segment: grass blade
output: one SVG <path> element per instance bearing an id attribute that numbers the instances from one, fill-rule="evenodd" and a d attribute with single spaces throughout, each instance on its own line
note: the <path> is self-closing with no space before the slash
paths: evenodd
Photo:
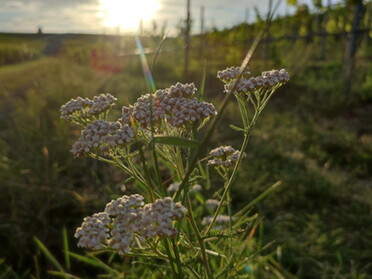
<path id="1" fill-rule="evenodd" d="M 65 278 L 72 279 L 81 279 L 81 278 L 71 274 L 63 272 L 53 271 L 48 271 L 49 274 Z"/>
<path id="2" fill-rule="evenodd" d="M 51 253 L 48 249 L 38 238 L 34 236 L 33 238 L 35 242 L 40 249 L 44 254 L 58 270 L 65 273 L 65 272 L 62 266 L 57 260 Z"/>
<path id="3" fill-rule="evenodd" d="M 206 61 L 204 61 L 203 65 L 203 69 L 202 78 L 200 86 L 198 95 L 197 97 L 199 102 L 203 101 L 204 94 L 205 88 L 206 72 Z"/>
<path id="4" fill-rule="evenodd" d="M 89 265 L 101 268 L 111 274 L 118 275 L 120 275 L 120 273 L 109 266 L 96 257 L 95 257 L 92 255 L 84 256 L 71 252 L 69 252 L 69 255 L 74 258 Z"/>
<path id="5" fill-rule="evenodd" d="M 35 266 L 36 278 L 38 279 L 42 278 L 40 276 L 40 269 L 38 260 L 38 256 L 36 255 L 33 256 Z"/>
<path id="6" fill-rule="evenodd" d="M 256 198 L 247 205 L 245 207 L 235 214 L 235 216 L 240 216 L 244 214 L 244 212 L 268 196 L 278 188 L 282 183 L 281 181 L 278 181 L 275 183 L 267 189 Z"/>
<path id="7" fill-rule="evenodd" d="M 63 244 L 64 252 L 65 262 L 67 270 L 70 270 L 70 259 L 69 252 L 68 237 L 66 227 L 63 227 L 62 233 L 63 237 Z"/>
<path id="8" fill-rule="evenodd" d="M 151 69 L 153 72 L 155 65 L 156 61 L 158 57 L 162 47 L 163 47 L 164 44 L 166 39 L 167 39 L 169 31 L 167 34 L 165 34 L 162 40 L 157 49 L 152 62 Z"/>

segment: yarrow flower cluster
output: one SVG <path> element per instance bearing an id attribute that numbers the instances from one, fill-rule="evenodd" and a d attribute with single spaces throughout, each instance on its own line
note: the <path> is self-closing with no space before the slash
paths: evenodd
<path id="1" fill-rule="evenodd" d="M 197 90 L 194 84 L 195 83 L 186 84 L 182 84 L 178 82 L 176 85 L 172 85 L 169 89 L 169 93 L 171 97 L 180 97 L 191 98 Z"/>
<path id="2" fill-rule="evenodd" d="M 182 148 L 183 144 L 178 144 L 198 137 L 194 133 L 195 128 L 200 128 L 211 117 L 218 113 L 212 103 L 201 101 L 196 95 L 197 90 L 194 83 L 178 84 L 139 97 L 134 104 L 123 106 L 120 118 L 115 121 L 107 121 L 107 113 L 117 99 L 109 94 L 102 94 L 91 99 L 81 98 L 73 99 L 61 107 L 61 117 L 84 126 L 78 141 L 73 144 L 71 151 L 75 157 L 87 155 L 119 167 L 130 176 L 128 180 L 135 187 L 140 185 L 148 189 L 152 202 L 146 204 L 143 196 L 138 194 L 126 195 L 107 203 L 103 211 L 84 218 L 81 226 L 77 228 L 75 235 L 78 240 L 78 246 L 95 250 L 102 249 L 114 250 L 121 255 L 125 254 L 136 257 L 157 257 L 163 259 L 161 265 L 170 264 L 175 277 L 184 277 L 188 274 L 182 270 L 188 267 L 181 262 L 190 259 L 196 264 L 195 269 L 201 276 L 214 277 L 209 268 L 219 266 L 218 274 L 227 270 L 226 276 L 230 278 L 240 271 L 224 260 L 218 264 L 218 257 L 212 257 L 217 261 L 209 266 L 209 257 L 203 243 L 195 240 L 194 236 L 200 234 L 195 221 L 209 227 L 202 231 L 197 239 L 213 236 L 210 241 L 218 240 L 217 244 L 219 250 L 226 250 L 231 241 L 220 241 L 219 237 L 231 237 L 241 225 L 231 214 L 231 202 L 229 194 L 234 176 L 241 158 L 246 157 L 245 153 L 228 146 L 221 146 L 210 151 L 206 159 L 198 160 L 203 150 L 187 148 Z M 231 67 L 217 73 L 218 78 L 225 83 L 225 91 L 231 90 L 230 85 L 235 84 L 234 93 L 239 102 L 239 110 L 244 128 L 231 127 L 244 133 L 243 150 L 247 147 L 249 137 L 259 115 L 274 92 L 290 79 L 288 73 L 285 69 L 263 72 L 259 77 L 250 77 L 250 70 L 237 67 Z M 180 189 L 181 182 L 166 182 L 165 178 L 177 174 L 177 180 L 208 182 L 212 173 L 218 173 L 224 180 L 223 186 L 214 194 L 220 199 L 201 199 L 199 192 L 204 190 L 200 184 L 188 184 L 186 189 Z M 187 200 L 191 226 L 182 222 L 175 222 L 186 216 L 186 208 L 178 200 Z M 202 218 L 192 219 L 192 206 L 197 205 L 196 213 L 207 212 Z M 152 182 L 160 179 L 159 184 L 168 186 L 166 195 L 163 188 L 155 187 Z M 204 170 L 205 164 L 215 168 L 215 172 L 208 172 L 208 167 Z M 178 239 L 169 246 L 168 239 L 172 237 Z M 235 253 L 230 248 L 229 258 L 234 259 Z M 197 254 L 189 256 L 190 246 Z M 211 230 L 224 230 L 220 233 L 214 234 Z M 171 194 L 175 192 L 172 198 L 163 196 Z M 163 269 L 165 277 L 169 277 L 167 271 Z M 231 167 L 237 168 L 231 173 Z M 221 215 L 225 211 L 230 215 Z M 192 203 L 190 197 L 196 199 Z"/>
<path id="3" fill-rule="evenodd" d="M 125 124 L 132 125 L 131 117 L 136 122 L 142 127 L 147 127 L 151 125 L 151 121 L 156 125 L 160 124 L 160 120 L 164 118 L 165 112 L 163 108 L 159 106 L 158 100 L 149 94 L 146 94 L 137 99 L 137 102 L 133 106 L 131 105 L 127 107 L 125 105 L 122 109 L 122 117 L 120 121 Z M 150 103 L 152 103 L 152 109 L 150 107 Z M 151 119 L 151 112 L 153 117 Z"/>
<path id="4" fill-rule="evenodd" d="M 116 250 L 121 254 L 127 253 L 140 242 L 146 239 L 153 239 L 157 237 L 176 237 L 177 231 L 172 225 L 172 221 L 181 219 L 185 215 L 186 210 L 180 203 L 176 203 L 169 197 L 159 199 L 154 202 L 149 204 L 145 204 L 143 196 L 136 194 L 129 196 L 125 195 L 117 200 L 113 200 L 106 205 L 104 212 L 95 214 L 91 217 L 84 218 L 84 221 L 75 233 L 75 237 L 79 238 L 78 246 L 93 249 L 101 249 L 105 247 L 110 247 Z"/>
<path id="5" fill-rule="evenodd" d="M 121 122 L 130 125 L 132 125 L 131 118 L 142 127 L 146 128 L 151 125 L 151 121 L 157 126 L 161 124 L 161 120 L 165 119 L 171 126 L 180 127 L 189 123 L 204 119 L 213 116 L 217 114 L 213 104 L 199 101 L 195 98 L 192 97 L 196 91 L 194 84 L 184 84 L 178 83 L 169 88 L 156 91 L 153 95 L 147 94 L 138 98 L 136 103 L 132 106 L 127 107 L 123 107 Z"/>
<path id="6" fill-rule="evenodd" d="M 134 105 L 124 106 L 122 109 L 122 115 L 120 119 L 115 122 L 111 122 L 99 119 L 100 118 L 105 119 L 107 111 L 109 110 L 117 99 L 109 94 L 101 94 L 92 99 L 79 97 L 71 100 L 61 107 L 61 117 L 86 126 L 80 138 L 72 147 L 72 152 L 75 157 L 80 157 L 96 151 L 105 156 L 112 155 L 111 151 L 117 147 L 121 147 L 133 142 L 134 136 L 133 124 L 139 128 L 146 128 L 154 124 L 157 131 L 164 132 L 164 128 L 159 126 L 163 123 L 167 125 L 179 128 L 189 128 L 189 124 L 197 121 L 201 121 L 217 114 L 213 104 L 201 101 L 193 97 L 197 89 L 193 83 L 187 84 L 176 83 L 169 88 L 158 90 L 153 94 L 147 94 L 140 97 Z"/>
<path id="7" fill-rule="evenodd" d="M 167 191 L 170 192 L 175 192 L 179 189 L 180 183 L 181 182 L 175 182 L 173 183 L 172 183 L 168 186 Z M 197 184 L 194 184 L 194 185 L 190 187 L 190 191 L 191 193 L 194 192 L 200 192 L 202 189 L 201 185 Z"/>
<path id="8" fill-rule="evenodd" d="M 222 81 L 226 83 L 230 83 L 232 80 L 237 79 L 238 75 L 240 71 L 240 67 L 230 67 L 223 70 L 217 72 L 217 77 Z M 248 69 L 245 69 L 242 74 L 242 77 L 249 75 L 250 73 Z"/>
<path id="9" fill-rule="evenodd" d="M 235 150 L 233 147 L 229 146 L 221 146 L 210 151 L 209 154 L 213 159 L 212 159 L 208 161 L 208 165 L 215 167 L 225 167 L 225 168 L 233 166 L 237 161 L 240 155 L 240 151 L 239 150 Z M 245 153 L 243 153 L 243 157 L 247 157 Z"/>
<path id="10" fill-rule="evenodd" d="M 167 198 L 157 200 L 153 203 L 145 205 L 141 211 L 141 218 L 140 222 L 141 226 L 141 236 L 147 238 L 152 238 L 157 236 L 162 237 L 173 237 L 177 235 L 177 230 L 172 227 L 172 221 L 181 219 L 185 215 L 186 209 L 179 203 L 174 203 L 170 197 L 165 197 Z"/>
<path id="11" fill-rule="evenodd" d="M 217 215 L 216 221 L 214 222 L 221 224 L 228 223 L 230 220 L 230 216 L 226 215 Z M 201 222 L 202 225 L 209 225 L 211 222 L 212 224 L 213 216 L 207 216 L 203 218 Z"/>
<path id="12" fill-rule="evenodd" d="M 95 150 L 97 150 L 104 155 L 108 155 L 110 150 L 116 147 L 125 145 L 129 143 L 133 140 L 134 136 L 133 130 L 127 125 L 123 124 L 119 122 L 112 122 L 100 120 L 96 120 L 90 124 L 83 130 L 82 135 L 78 141 L 73 144 L 72 148 L 72 152 L 75 157 L 79 157 L 84 155 Z"/>
<path id="13" fill-rule="evenodd" d="M 77 120 L 80 118 L 84 119 L 88 119 L 94 116 L 96 117 L 103 113 L 107 112 L 113 105 L 117 99 L 110 94 L 100 94 L 99 96 L 95 96 L 92 100 L 88 98 L 84 98 L 79 97 L 76 99 L 72 99 L 60 108 L 61 118 L 68 120 Z"/>
<path id="14" fill-rule="evenodd" d="M 219 206 L 220 202 L 219 200 L 211 199 L 207 199 L 205 203 L 207 209 L 212 210 L 213 210 Z"/>
<path id="15" fill-rule="evenodd" d="M 110 222 L 109 215 L 105 212 L 97 213 L 90 217 L 85 217 L 81 227 L 77 228 L 75 235 L 76 238 L 79 238 L 78 246 L 87 248 L 96 249 L 102 249 L 104 244 L 106 244 L 109 237 L 109 230 L 107 227 Z"/>
<path id="16" fill-rule="evenodd" d="M 261 76 L 248 78 L 241 78 L 238 82 L 235 89 L 234 93 L 242 93 L 247 94 L 253 92 L 262 88 L 268 88 L 273 87 L 277 85 L 286 83 L 289 79 L 289 73 L 284 69 L 279 70 L 274 70 L 263 72 Z M 231 79 L 225 79 L 219 78 L 226 83 L 225 88 L 225 92 L 227 92 L 232 83 L 233 78 Z"/>

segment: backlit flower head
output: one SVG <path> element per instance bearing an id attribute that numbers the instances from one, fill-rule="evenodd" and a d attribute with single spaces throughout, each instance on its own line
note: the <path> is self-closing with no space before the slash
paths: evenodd
<path id="1" fill-rule="evenodd" d="M 230 67 L 220 71 L 218 71 L 217 76 L 220 80 L 226 83 L 230 83 L 232 80 L 237 79 L 238 75 L 240 71 L 240 67 Z M 247 67 L 243 72 L 242 77 L 249 75 L 250 73 Z"/>
<path id="2" fill-rule="evenodd" d="M 102 114 L 108 111 L 114 104 L 117 99 L 110 94 L 100 94 L 99 96 L 95 96 L 92 100 L 88 98 L 84 98 L 79 97 L 75 99 L 72 99 L 60 108 L 61 117 L 67 120 L 71 120 L 77 122 L 90 120 L 94 120 Z"/>
<path id="3" fill-rule="evenodd" d="M 79 238 L 78 246 L 81 247 L 93 249 L 99 249 L 103 248 L 103 244 L 107 243 L 107 240 L 109 236 L 108 231 L 110 230 L 106 227 L 111 221 L 108 214 L 104 212 L 99 212 L 101 213 L 97 213 L 90 217 L 85 217 L 81 227 L 77 228 L 75 235 L 76 238 Z"/>
<path id="4" fill-rule="evenodd" d="M 215 222 L 218 224 L 225 224 L 229 222 L 230 220 L 230 216 L 226 215 L 218 215 Z M 202 225 L 207 225 L 211 224 L 212 220 L 213 220 L 213 216 L 206 216 L 208 217 L 204 217 L 201 222 Z"/>
<path id="5" fill-rule="evenodd" d="M 78 141 L 73 144 L 72 148 L 72 152 L 75 157 L 79 157 L 84 155 L 89 152 L 98 151 L 104 155 L 109 155 L 110 150 L 116 147 L 120 147 L 125 145 L 129 143 L 133 140 L 134 136 L 133 130 L 128 125 L 124 125 L 119 122 L 112 122 L 100 120 L 96 120 L 92 123 L 87 125 L 87 127 L 83 130 L 82 135 Z"/>
<path id="6" fill-rule="evenodd" d="M 227 168 L 233 166 L 237 161 L 240 155 L 240 151 L 235 149 L 230 146 L 221 146 L 210 151 L 209 154 L 212 159 L 208 161 L 208 165 L 215 167 L 223 167 Z M 247 156 L 245 155 L 247 154 L 243 153 L 243 157 Z"/>
<path id="7" fill-rule="evenodd" d="M 262 88 L 269 88 L 286 83 L 289 79 L 289 73 L 284 69 L 279 70 L 274 70 L 262 72 L 261 76 L 255 77 L 247 78 L 247 73 L 242 75 L 242 76 L 238 81 L 234 89 L 234 93 L 239 93 L 248 94 Z M 223 71 L 218 72 L 218 75 L 222 81 L 226 83 L 225 86 L 225 92 L 228 92 L 231 86 L 233 80 L 237 79 L 237 74 L 239 71 L 239 67 L 235 68 L 231 67 L 233 68 L 228 68 Z"/>
<path id="8" fill-rule="evenodd" d="M 196 121 L 201 121 L 217 114 L 213 104 L 201 101 L 193 97 L 196 90 L 194 83 L 186 84 L 177 83 L 169 88 L 157 90 L 153 95 L 148 94 L 144 95 L 137 99 L 136 103 L 132 106 L 123 107 L 120 121 L 125 124 L 132 125 L 131 119 L 141 127 L 146 128 L 150 126 L 152 121 L 156 129 L 162 121 L 166 121 L 170 125 L 176 127 L 183 127 L 183 126 Z"/>
<path id="9" fill-rule="evenodd" d="M 137 246 L 138 242 L 159 237 L 172 237 L 177 235 L 177 229 L 173 228 L 173 221 L 181 219 L 185 215 L 186 210 L 180 203 L 176 203 L 169 197 L 159 199 L 152 203 L 145 204 L 143 196 L 137 194 L 128 196 L 125 195 L 120 198 L 113 200 L 106 205 L 104 212 L 95 214 L 91 217 L 85 217 L 81 227 L 78 228 L 74 236 L 79 238 L 78 246 L 93 249 L 101 249 L 106 247 L 110 247 L 118 251 L 119 255 L 127 253 Z"/>

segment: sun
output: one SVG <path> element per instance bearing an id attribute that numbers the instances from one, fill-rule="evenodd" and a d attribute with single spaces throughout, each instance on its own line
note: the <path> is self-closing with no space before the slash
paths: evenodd
<path id="1" fill-rule="evenodd" d="M 109 27 L 115 27 L 119 26 L 123 30 L 133 31 L 137 29 L 139 25 L 140 20 L 146 21 L 154 18 L 154 14 L 160 7 L 159 0 L 100 0 L 100 8 L 103 20 L 104 26 Z"/>

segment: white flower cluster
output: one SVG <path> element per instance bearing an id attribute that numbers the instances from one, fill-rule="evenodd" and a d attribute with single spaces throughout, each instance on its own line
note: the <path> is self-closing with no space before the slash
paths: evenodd
<path id="1" fill-rule="evenodd" d="M 238 159 L 240 155 L 240 151 L 235 149 L 230 146 L 221 146 L 210 151 L 209 155 L 214 158 L 208 161 L 208 165 L 215 167 L 231 167 Z M 245 153 L 243 153 L 243 157 L 247 157 Z"/>
<path id="2" fill-rule="evenodd" d="M 257 77 L 245 78 L 240 79 L 237 84 L 234 93 L 243 93 L 247 94 L 248 93 L 253 92 L 262 88 L 269 88 L 277 85 L 286 83 L 289 79 L 289 73 L 284 69 L 279 70 L 275 70 L 263 72 L 261 76 Z M 232 83 L 230 83 L 225 85 L 225 91 L 227 92 Z"/>
<path id="3" fill-rule="evenodd" d="M 227 223 L 229 222 L 230 218 L 230 216 L 226 215 L 218 215 L 215 222 L 220 224 Z M 211 224 L 212 220 L 213 220 L 213 216 L 206 216 L 208 217 L 204 217 L 201 222 L 202 225 L 207 225 Z"/>
<path id="4" fill-rule="evenodd" d="M 172 85 L 169 89 L 170 96 L 173 97 L 180 97 L 191 98 L 197 90 L 194 84 L 195 83 L 186 84 L 182 84 L 178 82 L 176 85 Z"/>
<path id="5" fill-rule="evenodd" d="M 205 203 L 205 204 L 207 208 L 207 209 L 212 210 L 213 210 L 219 206 L 220 202 L 219 200 L 211 199 L 207 199 Z"/>
<path id="6" fill-rule="evenodd" d="M 179 182 L 175 182 L 171 184 L 170 184 L 167 189 L 168 192 L 176 192 L 179 188 L 180 183 Z M 190 192 L 200 192 L 202 189 L 201 185 L 197 184 L 196 184 L 192 186 L 191 185 Z"/>
<path id="7" fill-rule="evenodd" d="M 172 237 L 177 234 L 177 230 L 172 226 L 172 222 L 181 218 L 185 215 L 186 209 L 179 203 L 175 203 L 169 196 L 163 199 L 159 199 L 152 203 L 148 204 L 144 204 L 142 195 L 135 194 L 130 196 L 124 196 L 116 200 L 113 200 L 106 205 L 105 211 L 84 219 L 82 227 L 78 228 L 74 237 L 80 238 L 79 242 L 79 246 L 93 249 L 100 249 L 105 246 L 110 247 L 116 250 L 121 254 L 127 253 L 141 241 L 158 237 Z"/>
<path id="8" fill-rule="evenodd" d="M 78 246 L 88 248 L 95 249 L 99 249 L 103 248 L 103 244 L 107 243 L 106 239 L 109 237 L 107 225 L 111 222 L 109 216 L 106 212 L 97 213 L 90 217 L 85 217 L 81 227 L 77 228 L 75 235 L 76 238 L 79 238 Z"/>
<path id="9" fill-rule="evenodd" d="M 139 209 L 144 205 L 144 197 L 140 195 L 136 194 L 135 195 L 127 196 L 125 195 L 117 200 L 113 200 L 106 205 L 105 210 L 109 215 L 113 217 L 113 226 L 110 232 L 111 238 L 108 242 L 111 247 L 119 252 L 120 254 L 127 253 L 136 245 L 135 235 L 139 230 L 139 221 L 141 217 L 139 213 Z"/>
<path id="10" fill-rule="evenodd" d="M 177 98 L 173 98 L 176 100 L 174 102 L 170 102 L 173 104 L 171 111 L 167 111 L 167 121 L 173 126 L 177 127 L 181 126 L 185 123 L 189 122 L 193 122 L 197 120 L 201 120 L 208 117 L 216 115 L 216 111 L 214 107 L 211 103 L 203 102 L 199 102 L 196 98 L 188 99 L 181 97 Z M 169 106 L 169 103 L 166 105 Z"/>
<path id="11" fill-rule="evenodd" d="M 134 194 L 130 196 L 125 195 L 115 200 L 111 200 L 108 204 L 106 204 L 105 210 L 109 215 L 114 216 L 125 216 L 129 214 L 128 216 L 136 211 L 136 209 L 142 207 L 144 204 L 144 197 L 138 194 Z"/>
<path id="12" fill-rule="evenodd" d="M 100 120 L 96 120 L 90 124 L 83 130 L 82 135 L 78 141 L 74 143 L 71 150 L 74 156 L 78 157 L 82 156 L 87 153 L 97 149 L 104 155 L 108 155 L 110 150 L 111 149 L 118 146 L 122 146 L 133 141 L 134 135 L 132 128 L 119 122 L 112 122 Z"/>
<path id="13" fill-rule="evenodd" d="M 141 126 L 146 128 L 151 125 L 151 121 L 150 98 L 152 98 L 152 120 L 155 125 L 159 125 L 163 119 L 166 119 L 169 124 L 175 127 L 179 127 L 185 124 L 199 120 L 202 120 L 208 117 L 216 115 L 216 110 L 213 105 L 213 104 L 205 102 L 199 102 L 196 98 L 192 98 L 193 94 L 195 93 L 196 89 L 193 83 L 189 84 L 184 84 L 178 83 L 169 88 L 161 90 L 157 90 L 153 96 L 147 94 L 138 98 L 136 103 L 132 106 L 127 107 L 123 107 L 122 113 L 122 117 L 120 121 L 131 126 L 131 118 Z"/>
<path id="14" fill-rule="evenodd" d="M 61 118 L 63 118 L 69 120 L 72 118 L 72 115 L 80 113 L 80 114 L 84 114 L 93 104 L 93 101 L 87 98 L 84 99 L 80 97 L 71 100 L 65 104 L 61 106 L 60 110 L 61 114 Z"/>
<path id="15" fill-rule="evenodd" d="M 82 99 L 84 98 L 79 97 L 76 99 L 72 99 L 60 108 L 61 115 L 61 119 L 62 118 L 69 120 L 73 120 L 75 118 L 89 118 L 93 116 L 97 116 L 109 110 L 117 99 L 110 94 L 100 94 L 99 96 L 95 96 L 92 100 L 88 98 Z"/>
<path id="16" fill-rule="evenodd" d="M 219 147 L 214 149 L 209 152 L 209 155 L 213 157 L 216 157 L 221 158 L 225 155 L 229 155 L 235 152 L 235 149 L 233 147 L 229 146 L 221 146 Z"/>
<path id="17" fill-rule="evenodd" d="M 264 78 L 267 82 L 270 85 L 274 85 L 278 83 L 283 83 L 283 84 L 289 81 L 289 73 L 284 69 L 280 69 L 282 70 L 275 70 L 267 71 L 262 73 L 262 78 Z"/>
<path id="18" fill-rule="evenodd" d="M 172 220 L 178 220 L 184 216 L 187 210 L 179 203 L 174 203 L 170 197 L 165 197 L 167 198 L 157 200 L 153 203 L 145 205 L 140 213 L 141 215 L 140 223 L 141 229 L 141 236 L 147 238 L 152 238 L 158 236 L 160 237 L 167 236 L 169 237 L 176 236 L 177 230 L 172 227 Z"/>
<path id="19" fill-rule="evenodd" d="M 89 111 L 88 110 L 87 116 L 89 117 L 98 115 L 106 111 L 111 108 L 111 107 L 117 99 L 118 98 L 116 98 L 110 94 L 100 94 L 99 96 L 95 96 L 93 99 L 93 105 Z"/>
<path id="20" fill-rule="evenodd" d="M 122 109 L 122 116 L 121 121 L 126 124 L 131 125 L 132 124 L 130 119 L 131 115 L 135 121 L 142 127 L 147 127 L 151 125 L 151 119 L 150 98 L 152 98 L 152 118 L 154 125 L 158 125 L 161 119 L 163 119 L 165 115 L 164 108 L 160 107 L 158 99 L 153 96 L 146 94 L 137 99 L 137 102 L 133 106 L 125 107 L 125 105 Z"/>
<path id="21" fill-rule="evenodd" d="M 230 83 L 232 80 L 237 79 L 238 75 L 240 71 L 240 67 L 232 67 L 228 68 L 224 69 L 226 70 L 218 71 L 217 76 L 219 79 L 225 83 Z M 246 68 L 243 73 L 242 75 L 243 77 L 250 74 L 249 70 Z"/>

